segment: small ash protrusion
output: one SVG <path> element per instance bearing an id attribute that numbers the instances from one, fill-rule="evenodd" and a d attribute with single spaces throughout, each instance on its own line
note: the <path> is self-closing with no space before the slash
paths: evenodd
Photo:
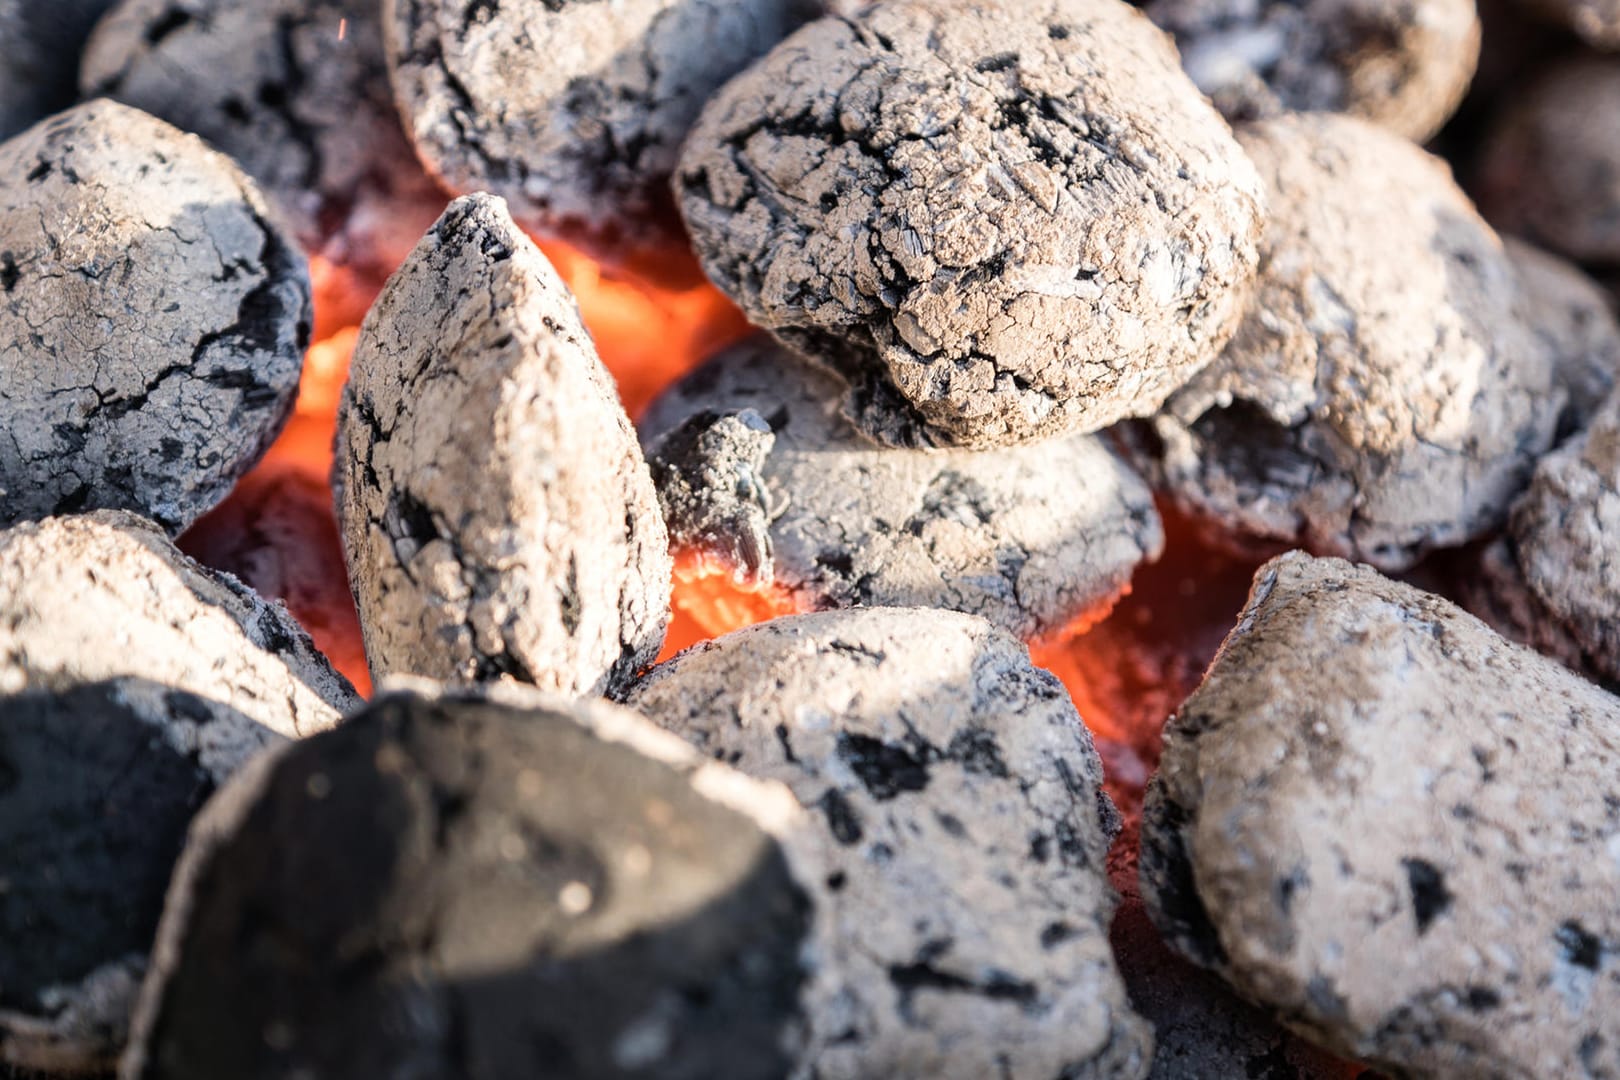
<path id="1" fill-rule="evenodd" d="M 359 702 L 350 684 L 334 671 L 282 604 L 266 602 L 230 575 L 213 573 L 181 554 L 153 524 L 121 512 L 98 513 L 20 525 L 0 533 L 0 693 L 13 694 L 29 689 L 63 690 L 118 678 L 135 678 L 228 706 L 279 735 L 298 738 L 329 727 Z"/>
<path id="2" fill-rule="evenodd" d="M 203 138 L 236 161 L 256 180 L 293 229 L 305 249 L 382 278 L 402 261 L 446 202 L 419 164 L 400 124 L 388 79 L 377 0 L 123 0 L 100 22 L 86 49 L 80 74 L 84 95 L 111 97 L 147 111 Z"/>
<path id="3" fill-rule="evenodd" d="M 121 1049 L 173 866 L 181 851 L 188 823 L 209 793 L 250 756 L 279 739 L 267 729 L 224 704 L 142 679 L 116 679 L 57 691 L 37 690 L 0 699 L 0 938 L 11 944 L 0 952 L 0 1064 L 70 1074 L 109 1068 Z"/>
<path id="4" fill-rule="evenodd" d="M 830 974 L 814 1011 L 816 1072 L 828 1077 L 1144 1076 L 1151 1053 L 1151 1031 L 1130 1010 L 1109 949 L 1106 925 L 1114 903 L 1103 863 L 1119 819 L 1101 788 L 1102 766 L 1066 693 L 1054 677 L 1031 666 L 1026 648 L 979 618 L 921 609 L 874 608 L 788 617 L 747 628 L 686 652 L 655 669 L 625 695 L 630 704 L 700 749 L 756 778 L 784 782 L 819 823 L 833 929 L 827 952 Z"/>
<path id="5" fill-rule="evenodd" d="M 1479 56 L 1482 29 L 1473 0 L 1237 0 L 1153 0 L 1143 10 L 1176 39 L 1187 73 L 1230 120 L 1245 121 L 1292 111 L 1346 113 L 1364 118 L 1421 143 L 1435 134 L 1463 101 Z"/>
<path id="6" fill-rule="evenodd" d="M 1507 98 L 1502 112 L 1484 138 L 1475 184 L 1482 211 L 1500 229 L 1522 235 L 1550 249 L 1581 262 L 1613 267 L 1620 264 L 1620 57 L 1576 55 L 1558 61 Z"/>
<path id="7" fill-rule="evenodd" d="M 805 990 L 815 973 L 818 873 L 791 847 L 802 816 L 785 790 L 745 779 L 619 708 L 520 694 L 437 693 L 425 687 L 387 692 L 340 727 L 262 759 L 228 785 L 200 816 L 177 869 L 121 1075 L 134 1078 L 473 1076 L 774 1078 L 790 1074 L 805 1041 Z"/>
<path id="8" fill-rule="evenodd" d="M 0 0 L 0 139 L 8 138 L 51 114 L 73 105 L 76 95 L 76 77 L 81 50 L 97 19 L 115 0 Z"/>
<path id="9" fill-rule="evenodd" d="M 1518 275 L 1527 324 L 1539 340 L 1539 355 L 1553 366 L 1554 382 L 1566 397 L 1566 409 L 1559 426 L 1560 438 L 1586 429 L 1610 395 L 1620 374 L 1620 329 L 1613 304 L 1605 289 L 1573 263 L 1516 238 L 1506 237 L 1503 242 Z"/>
<path id="10" fill-rule="evenodd" d="M 1271 215 L 1259 288 L 1241 328 L 1221 358 L 1175 395 L 1158 418 L 1134 431 L 1137 444 L 1172 497 L 1190 513 L 1246 537 L 1301 545 L 1398 571 L 1432 548 L 1461 544 L 1502 523 L 1541 453 L 1552 445 L 1565 402 L 1554 373 L 1564 362 L 1533 334 L 1515 267 L 1441 162 L 1400 137 L 1359 119 L 1320 113 L 1256 122 L 1238 135 L 1270 186 Z"/>
<path id="11" fill-rule="evenodd" d="M 308 275 L 301 254 L 273 221 L 258 191 L 233 163 L 195 138 L 135 109 L 98 100 L 58 115 L 0 145 L 0 428 L 0 524 L 97 508 L 136 510 L 176 534 L 220 501 L 277 436 L 294 403 L 312 318 Z"/>
<path id="12" fill-rule="evenodd" d="M 340 414 L 336 470 L 346 553 L 374 678 L 398 672 L 467 682 L 511 678 L 563 693 L 595 692 L 624 681 L 656 658 L 668 619 L 671 563 L 655 490 L 636 437 L 563 282 L 538 249 L 514 224 L 500 198 L 469 196 L 453 203 L 384 290 L 362 328 Z"/>
<path id="13" fill-rule="evenodd" d="M 732 567 L 743 580 L 786 588 L 800 610 L 866 606 L 937 607 L 977 614 L 1024 640 L 1045 636 L 1106 608 L 1128 587 L 1134 568 L 1162 551 L 1163 533 L 1149 488 L 1098 436 L 1073 436 L 1036 445 L 979 451 L 922 451 L 880 446 L 863 437 L 839 410 L 839 381 L 762 335 L 720 354 L 675 385 L 652 405 L 640 425 L 677 547 L 685 540 Z"/>
<path id="14" fill-rule="evenodd" d="M 481 0 L 388 0 L 384 7 L 385 30 L 398 105 L 421 159 L 453 192 L 488 191 L 506 198 L 525 229 L 565 236 L 607 254 L 679 242 L 667 185 L 686 134 L 705 102 L 720 86 L 821 9 L 815 0 L 620 0 L 610 5 L 581 0 L 502 4 Z"/>
<path id="15" fill-rule="evenodd" d="M 687 143 L 675 184 L 705 271 L 756 323 L 844 378 L 847 410 L 861 431 L 889 445 L 987 448 L 1100 429 L 1121 418 L 1147 414 L 1226 344 L 1255 271 L 1262 213 L 1261 184 L 1225 124 L 1182 72 L 1170 41 L 1127 5 L 1113 0 L 979 0 L 969 3 L 894 0 L 844 19 L 825 18 L 797 32 L 710 101 Z"/>
<path id="16" fill-rule="evenodd" d="M 1161 769 L 1149 792 L 1143 824 L 1142 889 L 1156 923 L 1178 950 L 1220 973 L 1242 994 L 1344 1055 L 1400 1076 L 1596 1076 L 1620 1068 L 1620 918 L 1613 903 L 1620 867 L 1620 701 L 1551 661 L 1503 639 L 1447 601 L 1345 562 L 1293 553 L 1262 567 L 1246 610 L 1204 680 L 1168 725 Z"/>

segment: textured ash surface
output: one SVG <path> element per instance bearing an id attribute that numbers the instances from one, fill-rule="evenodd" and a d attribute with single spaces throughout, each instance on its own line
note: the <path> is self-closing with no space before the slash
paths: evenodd
<path id="1" fill-rule="evenodd" d="M 175 534 L 220 501 L 278 433 L 294 403 L 311 321 L 309 281 L 302 257 L 269 218 L 261 196 L 235 165 L 196 139 L 127 106 L 99 100 L 61 113 L 0 146 L 0 524 L 99 507 L 141 511 Z"/>
<path id="2" fill-rule="evenodd" d="M 372 671 L 480 681 L 507 676 L 563 693 L 592 692 L 627 679 L 657 656 L 669 614 L 670 565 L 667 538 L 650 476 L 628 420 L 563 282 L 494 196 L 471 196 L 455 201 L 392 280 L 366 318 L 342 404 L 336 466 L 345 546 Z"/>
<path id="3" fill-rule="evenodd" d="M 10 943 L 0 954 L 0 1062 L 68 1072 L 110 1064 L 121 1046 L 170 875 L 191 817 L 217 783 L 272 738 L 267 730 L 232 709 L 184 692 L 141 680 L 114 680 L 56 691 L 33 691 L 0 699 L 0 880 L 6 884 L 0 910 L 0 939 Z"/>
<path id="4" fill-rule="evenodd" d="M 48 115 L 74 103 L 80 51 L 97 18 L 114 0 L 0 0 L 0 140 L 18 133 Z"/>
<path id="5" fill-rule="evenodd" d="M 303 246 L 344 264 L 386 274 L 399 264 L 443 207 L 445 201 L 420 168 L 394 108 L 387 74 L 376 0 L 123 0 L 99 25 L 86 50 L 80 77 L 85 95 L 113 97 L 198 134 L 235 159 L 256 180 L 292 226 Z"/>
<path id="6" fill-rule="evenodd" d="M 1258 295 L 1224 356 L 1192 380 L 1140 434 L 1172 496 L 1191 512 L 1253 537 L 1285 541 L 1399 570 L 1433 547 L 1459 544 L 1502 522 L 1540 452 L 1551 445 L 1564 400 L 1552 376 L 1556 361 L 1544 354 L 1522 318 L 1518 278 L 1497 237 L 1477 216 L 1443 164 L 1399 137 L 1363 121 L 1328 114 L 1309 114 L 1251 124 L 1239 136 L 1270 185 L 1272 211 Z"/>
<path id="7" fill-rule="evenodd" d="M 1134 10 L 1114 0 L 968 0 L 953 4 L 896 0 L 849 19 L 825 19 L 802 29 L 715 97 L 694 129 L 677 174 L 677 194 L 706 272 L 751 318 L 848 380 L 846 409 L 864 432 L 890 444 L 989 447 L 1100 428 L 1122 417 L 1152 412 L 1178 384 L 1214 357 L 1235 327 L 1254 270 L 1261 219 L 1261 185 L 1219 117 L 1186 78 L 1167 39 Z"/>
<path id="8" fill-rule="evenodd" d="M 978 614 L 1023 640 L 1050 633 L 1111 603 L 1128 584 L 1135 566 L 1163 550 L 1162 529 L 1147 486 L 1096 436 L 1077 436 L 1033 446 L 984 451 L 918 451 L 878 447 L 862 437 L 839 412 L 837 381 L 761 335 L 722 354 L 665 392 L 640 423 L 676 545 L 693 544 L 754 580 L 772 581 L 788 590 L 799 610 L 872 605 L 936 607 Z M 707 441 L 679 437 L 659 446 L 665 436 L 695 427 L 711 433 Z M 740 412 L 764 431 L 721 416 Z"/>
<path id="9" fill-rule="evenodd" d="M 599 249 L 640 244 L 671 229 L 666 182 L 679 154 L 680 145 L 704 103 L 719 87 L 819 9 L 815 0 L 553 0 L 519 3 L 484 0 L 386 0 L 386 32 L 397 100 L 421 158 L 453 191 L 489 190 L 510 200 L 514 215 L 529 228 L 585 240 Z"/>
<path id="10" fill-rule="evenodd" d="M 20 525 L 0 533 L 0 693 L 11 694 L 28 689 L 65 689 L 126 676 L 189 693 L 232 709 L 279 735 L 298 737 L 329 727 L 359 702 L 349 684 L 329 666 L 282 604 L 264 601 L 231 576 L 212 573 L 180 553 L 154 526 L 123 512 L 102 512 Z M 199 753 L 231 753 L 229 745 L 209 750 L 210 740 L 225 729 L 205 731 Z"/>
<path id="11" fill-rule="evenodd" d="M 1511 96 L 1485 139 L 1475 182 L 1481 209 L 1498 228 L 1522 235 L 1579 261 L 1620 266 L 1620 57 L 1578 56 L 1562 60 Z"/>
<path id="12" fill-rule="evenodd" d="M 1584 430 L 1608 398 L 1620 373 L 1620 330 L 1611 298 L 1603 287 L 1570 262 L 1515 238 L 1504 238 L 1504 246 L 1517 271 L 1527 323 L 1540 341 L 1539 354 L 1553 364 L 1554 380 L 1568 400 L 1560 426 L 1560 437 Z"/>
<path id="13" fill-rule="evenodd" d="M 239 776 L 200 817 L 175 878 L 122 1074 L 126 1077 L 493 1077 L 767 1078 L 786 1075 L 804 1039 L 803 995 L 815 915 L 800 868 L 775 831 L 800 816 L 785 790 L 747 782 L 624 712 L 604 705 L 529 704 L 395 693 L 323 735 L 292 746 Z"/>
<path id="14" fill-rule="evenodd" d="M 1418 142 L 1435 134 L 1461 103 L 1479 56 L 1481 29 L 1473 0 L 1310 0 L 1304 4 L 1279 0 L 1153 0 L 1143 10 L 1176 39 L 1186 72 L 1233 122 L 1293 111 L 1345 112 L 1375 122 Z"/>
<path id="15" fill-rule="evenodd" d="M 1114 901 L 1102 865 L 1118 818 L 1101 789 L 1101 765 L 1065 691 L 1051 675 L 1031 667 L 1024 647 L 980 619 L 949 612 L 877 608 L 789 617 L 752 627 L 694 648 L 654 670 L 627 694 L 629 703 L 709 754 L 761 779 L 781 781 L 820 819 L 832 924 L 828 963 L 834 974 L 816 1007 L 816 1073 L 822 1077 L 1143 1076 L 1151 1053 L 1151 1032 L 1128 1008 L 1105 932 Z"/>
<path id="16" fill-rule="evenodd" d="M 1159 926 L 1180 950 L 1223 973 L 1241 992 L 1348 1055 L 1398 1075 L 1446 1077 L 1600 1077 L 1620 1071 L 1620 916 L 1613 903 L 1620 871 L 1620 701 L 1543 657 L 1508 643 L 1446 601 L 1337 560 L 1314 560 L 1296 553 L 1262 567 L 1247 608 L 1200 687 L 1169 724 L 1160 775 L 1149 792 L 1143 830 L 1143 891 Z"/>

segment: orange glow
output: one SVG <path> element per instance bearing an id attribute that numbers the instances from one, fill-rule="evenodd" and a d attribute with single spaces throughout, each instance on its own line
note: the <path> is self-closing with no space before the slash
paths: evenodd
<path id="1" fill-rule="evenodd" d="M 673 618 L 660 661 L 694 644 L 773 618 L 799 613 L 802 609 L 785 589 L 772 585 L 761 586 L 737 581 L 730 567 L 700 553 L 687 551 L 676 553 L 672 597 Z"/>

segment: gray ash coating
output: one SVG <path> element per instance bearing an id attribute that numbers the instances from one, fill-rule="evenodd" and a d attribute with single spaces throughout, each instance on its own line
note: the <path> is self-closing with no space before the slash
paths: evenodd
<path id="1" fill-rule="evenodd" d="M 695 647 L 653 670 L 626 695 L 628 703 L 704 752 L 757 778 L 785 783 L 820 826 L 814 833 L 827 870 L 828 963 L 813 1012 L 815 1075 L 830 1080 L 882 1077 L 976 1080 L 988 1076 L 1142 1077 L 1151 1055 L 1151 1030 L 1129 1010 L 1106 937 L 1113 901 L 1103 862 L 1120 822 L 1101 787 L 1102 765 L 1061 683 L 1031 666 L 1026 648 L 979 618 L 921 609 L 873 608 L 795 616 L 757 625 Z"/>
<path id="2" fill-rule="evenodd" d="M 1531 328 L 1544 314 L 1532 310 L 1514 264 L 1440 162 L 1401 137 L 1354 118 L 1317 113 L 1258 122 L 1240 129 L 1239 138 L 1267 180 L 1272 210 L 1258 290 L 1242 325 L 1222 357 L 1175 394 L 1158 417 L 1134 430 L 1135 442 L 1172 498 L 1193 515 L 1250 538 L 1295 544 L 1398 571 L 1432 548 L 1461 544 L 1501 524 L 1540 454 L 1552 445 L 1564 413 L 1565 348 Z"/>
<path id="3" fill-rule="evenodd" d="M 1256 263 L 1263 200 L 1258 179 L 1221 120 L 1181 71 L 1169 39 L 1117 0 L 978 0 L 949 4 L 896 0 L 845 19 L 826 17 L 795 34 L 712 99 L 689 139 L 675 180 L 681 208 L 705 271 L 755 322 L 845 379 L 845 409 L 862 432 L 892 445 L 986 448 L 1099 429 L 1123 417 L 1146 414 L 1219 351 L 1235 327 Z"/>
<path id="4" fill-rule="evenodd" d="M 192 816 L 225 775 L 272 736 L 240 713 L 195 695 L 141 680 L 112 680 L 55 691 L 32 691 L 0 698 L 0 907 L 0 976 L 0 1064 L 73 1072 L 109 1065 L 121 1047 L 137 987 L 160 916 L 165 891 Z M 235 753 L 210 755 L 202 740 L 226 744 Z"/>
<path id="5" fill-rule="evenodd" d="M 535 704 L 390 693 L 330 733 L 293 745 L 222 792 L 200 820 L 176 877 L 122 1076 L 181 1078 L 320 1076 L 767 1078 L 788 1074 L 803 1032 L 801 997 L 813 908 L 777 838 L 739 805 L 707 794 L 702 778 L 721 768 L 663 746 L 644 722 L 603 705 Z"/>
<path id="6" fill-rule="evenodd" d="M 1568 400 L 1558 428 L 1560 439 L 1586 429 L 1609 397 L 1620 374 L 1620 324 L 1616 317 L 1616 305 L 1603 286 L 1568 261 L 1516 238 L 1504 236 L 1504 246 L 1516 270 L 1524 301 L 1524 317 L 1538 340 L 1538 353 L 1552 364 L 1555 384 Z"/>
<path id="7" fill-rule="evenodd" d="M 51 114 L 72 105 L 76 98 L 76 78 L 81 50 L 97 19 L 115 0 L 0 0 L 0 139 L 8 138 Z"/>
<path id="8" fill-rule="evenodd" d="M 372 671 L 474 682 L 510 678 L 571 695 L 619 685 L 654 660 L 669 616 L 670 556 L 654 487 L 629 422 L 564 283 L 495 197 L 481 194 L 455 201 L 384 290 L 362 328 L 340 414 L 335 471 L 344 544 Z"/>
<path id="9" fill-rule="evenodd" d="M 881 447 L 864 438 L 839 412 L 839 381 L 762 335 L 725 351 L 668 389 L 649 409 L 638 427 L 651 459 L 675 545 L 707 553 L 746 581 L 777 584 L 801 611 L 868 605 L 937 607 L 977 614 L 1024 640 L 1051 634 L 1106 607 L 1127 587 L 1136 565 L 1158 557 L 1164 537 L 1148 486 L 1097 436 L 1074 436 L 1037 445 L 978 451 L 924 451 Z"/>
<path id="10" fill-rule="evenodd" d="M 1572 55 L 1550 66 L 1510 95 L 1483 140 L 1473 185 L 1482 210 L 1497 228 L 1516 233 L 1575 260 L 1613 268 L 1620 265 L 1620 56 Z"/>
<path id="11" fill-rule="evenodd" d="M 382 6 L 393 82 L 401 114 L 423 162 L 452 192 L 489 191 L 508 199 L 515 217 L 532 231 L 566 236 L 603 254 L 679 242 L 666 186 L 685 136 L 706 100 L 730 78 L 821 9 L 815 0 L 618 0 L 610 5 L 583 0 L 499 3 L 494 0 L 389 0 Z"/>
<path id="12" fill-rule="evenodd" d="M 220 501 L 277 436 L 294 403 L 312 318 L 308 272 L 296 247 L 272 221 L 259 192 L 234 164 L 197 139 L 127 106 L 98 100 L 59 114 L 0 146 L 0 524 L 98 508 L 130 509 L 151 517 L 174 535 Z"/>
<path id="13" fill-rule="evenodd" d="M 1473 0 L 1243 0 L 1154 0 L 1143 7 L 1149 17 L 1175 37 L 1188 75 L 1234 123 L 1294 111 L 1343 112 L 1370 120 L 1420 143 L 1434 135 L 1462 102 L 1480 54 L 1481 28 Z"/>
<path id="14" fill-rule="evenodd" d="M 260 184 L 308 251 L 383 275 L 395 268 L 442 208 L 445 200 L 423 173 L 400 126 L 389 85 L 376 0 L 123 0 L 101 21 L 87 47 L 80 76 L 85 96 L 111 96 L 203 137 L 235 160 Z"/>
<path id="15" fill-rule="evenodd" d="M 1620 916 L 1613 903 L 1620 876 L 1620 700 L 1544 658 L 1506 641 L 1448 602 L 1343 562 L 1291 554 L 1261 568 L 1247 607 L 1204 680 L 1167 727 L 1164 757 L 1145 806 L 1141 863 L 1143 896 L 1170 944 L 1223 976 L 1242 994 L 1331 1049 L 1393 1075 L 1447 1077 L 1600 1077 L 1620 1071 Z"/>

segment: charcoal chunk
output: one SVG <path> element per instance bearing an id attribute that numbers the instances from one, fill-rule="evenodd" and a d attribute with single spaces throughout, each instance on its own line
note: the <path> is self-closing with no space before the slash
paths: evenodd
<path id="1" fill-rule="evenodd" d="M 1538 354 L 1553 365 L 1554 381 L 1566 398 L 1566 409 L 1559 426 L 1560 437 L 1584 430 L 1608 398 L 1620 373 L 1620 329 L 1611 300 L 1604 288 L 1569 261 L 1514 237 L 1504 238 L 1505 247 L 1514 264 L 1524 300 L 1525 319 L 1539 340 Z"/>
<path id="2" fill-rule="evenodd" d="M 1269 184 L 1272 210 L 1259 289 L 1241 328 L 1221 358 L 1174 396 L 1157 419 L 1137 430 L 1137 444 L 1172 497 L 1191 514 L 1248 537 L 1300 545 L 1398 571 L 1432 548 L 1461 544 L 1501 524 L 1540 454 L 1552 445 L 1565 404 L 1554 375 L 1565 361 L 1533 334 L 1516 268 L 1439 161 L 1384 129 L 1352 118 L 1321 113 L 1256 122 L 1239 135 Z"/>
<path id="3" fill-rule="evenodd" d="M 651 479 L 633 431 L 565 286 L 534 244 L 518 230 L 498 197 L 466 196 L 452 204 L 389 284 L 364 323 L 341 409 L 336 467 L 345 547 L 373 676 L 397 673 L 469 681 L 510 678 L 563 693 L 594 692 L 627 679 L 657 656 L 668 620 L 670 565 L 667 538 Z"/>
<path id="4" fill-rule="evenodd" d="M 77 72 L 81 50 L 97 19 L 115 0 L 0 0 L 0 139 L 8 138 L 56 111 L 69 107 L 75 100 Z"/>
<path id="5" fill-rule="evenodd" d="M 1620 869 L 1620 699 L 1499 636 L 1449 602 L 1343 562 L 1293 553 L 1261 568 L 1247 607 L 1201 686 L 1170 721 L 1160 774 L 1149 790 L 1143 825 L 1142 888 L 1151 914 L 1172 945 L 1222 974 L 1239 992 L 1339 1052 L 1394 1075 L 1449 1077 L 1603 1076 L 1620 1069 L 1620 919 L 1612 902 Z"/>
<path id="6" fill-rule="evenodd" d="M 1038 445 L 981 451 L 920 451 L 880 447 L 864 438 L 838 411 L 838 381 L 762 335 L 721 354 L 664 393 L 640 423 L 675 543 L 707 552 L 746 581 L 778 584 L 801 611 L 867 605 L 935 607 L 974 613 L 1024 640 L 1048 635 L 1105 609 L 1127 588 L 1136 565 L 1159 556 L 1164 536 L 1148 487 L 1098 436 L 1074 436 Z"/>
<path id="7" fill-rule="evenodd" d="M 1099 429 L 1123 417 L 1144 415 L 1217 354 L 1235 329 L 1256 265 L 1263 199 L 1258 179 L 1224 124 L 1181 71 L 1170 42 L 1128 6 L 1115 0 L 977 0 L 949 4 L 895 0 L 845 19 L 825 18 L 796 33 L 713 98 L 689 139 L 675 181 L 681 208 L 706 272 L 757 323 L 846 380 L 845 409 L 862 432 L 892 445 L 986 448 Z"/>
<path id="8" fill-rule="evenodd" d="M 221 500 L 279 433 L 293 405 L 310 330 L 310 286 L 304 260 L 275 223 L 253 185 L 229 160 L 159 120 L 115 102 L 95 101 L 58 115 L 0 145 L 0 437 L 0 524 L 98 508 L 128 509 L 150 517 L 175 535 Z"/>
<path id="9" fill-rule="evenodd" d="M 1620 3 L 1615 0 L 1523 0 L 1524 6 L 1575 33 L 1586 43 L 1594 48 L 1611 52 L 1620 50 Z"/>
<path id="10" fill-rule="evenodd" d="M 748 781 L 621 710 L 523 694 L 437 693 L 423 687 L 389 691 L 339 728 L 263 758 L 219 793 L 194 826 L 165 910 L 122 1076 L 181 1078 L 357 1077 L 768 1078 L 788 1076 L 804 1043 L 806 991 L 817 951 L 816 875 L 791 848 L 799 811 L 781 788 Z"/>
<path id="11" fill-rule="evenodd" d="M 652 671 L 627 694 L 628 703 L 704 751 L 755 777 L 785 783 L 821 825 L 833 929 L 827 948 L 831 974 L 814 1012 L 816 1074 L 825 1077 L 1144 1076 L 1151 1056 L 1151 1030 L 1129 1010 L 1109 949 L 1106 927 L 1113 903 L 1103 863 L 1119 819 L 1101 789 L 1101 764 L 1068 697 L 1053 677 L 1032 667 L 1025 647 L 979 618 L 948 612 L 875 608 L 795 616 L 754 626 L 685 652 Z M 1068 929 L 1056 938 L 1046 930 L 1059 922 Z"/>

